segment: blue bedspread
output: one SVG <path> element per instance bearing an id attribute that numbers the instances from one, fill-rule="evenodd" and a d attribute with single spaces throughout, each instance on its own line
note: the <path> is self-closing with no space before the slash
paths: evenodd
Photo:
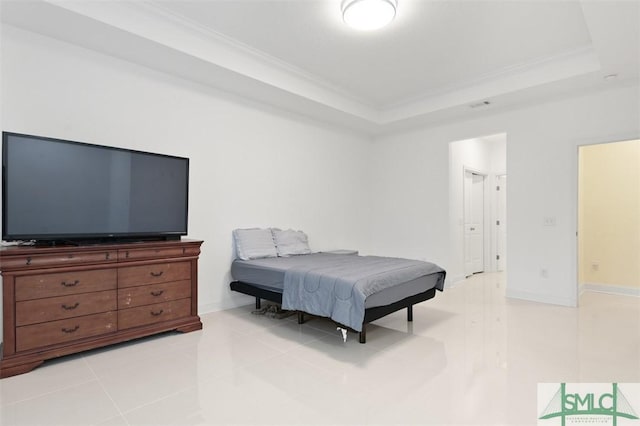
<path id="1" fill-rule="evenodd" d="M 282 309 L 303 311 L 311 314 L 328 317 L 357 331 L 361 331 L 365 312 L 365 300 L 369 295 L 387 288 L 427 275 L 445 272 L 442 268 L 432 263 L 407 259 L 371 256 L 333 255 L 328 253 L 321 256 L 315 256 L 312 261 L 288 269 L 285 274 L 282 305 Z M 435 287 L 442 292 L 444 284 L 444 274 L 440 278 Z"/>

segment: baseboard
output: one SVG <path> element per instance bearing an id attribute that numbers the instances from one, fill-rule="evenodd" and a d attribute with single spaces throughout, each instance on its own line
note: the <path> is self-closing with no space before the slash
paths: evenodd
<path id="1" fill-rule="evenodd" d="M 556 297 L 524 291 L 510 289 L 507 285 L 506 297 L 514 299 L 518 299 L 527 301 L 571 307 L 577 307 L 577 301 L 569 298 L 564 298 Z"/>
<path id="2" fill-rule="evenodd" d="M 619 286 L 599 283 L 581 283 L 579 286 L 579 292 L 580 296 L 583 292 L 590 291 L 618 295 L 640 297 L 640 288 L 636 288 L 623 286 Z"/>
<path id="3" fill-rule="evenodd" d="M 198 313 L 201 314 L 216 312 L 224 310 L 232 309 L 247 305 L 255 302 L 255 298 L 245 295 L 234 295 L 234 297 L 226 299 L 217 303 L 212 303 L 198 306 Z"/>
<path id="4" fill-rule="evenodd" d="M 458 275 L 456 276 L 450 276 L 452 277 L 447 276 L 445 283 L 445 288 L 451 288 L 459 284 L 465 280 L 467 278 L 463 275 Z"/>

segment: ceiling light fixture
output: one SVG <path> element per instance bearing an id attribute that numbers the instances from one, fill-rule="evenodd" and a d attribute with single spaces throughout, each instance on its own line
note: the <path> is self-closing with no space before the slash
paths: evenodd
<path id="1" fill-rule="evenodd" d="M 378 29 L 383 27 L 391 22 L 394 18 L 396 14 L 397 0 L 343 0 L 342 5 L 342 12 L 344 22 L 355 29 L 367 31 Z"/>

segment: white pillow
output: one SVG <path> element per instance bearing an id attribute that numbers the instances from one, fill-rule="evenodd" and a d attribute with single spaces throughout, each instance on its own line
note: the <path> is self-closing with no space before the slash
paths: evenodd
<path id="1" fill-rule="evenodd" d="M 251 229 L 237 229 L 233 231 L 234 241 L 235 239 L 237 257 L 243 260 L 272 257 L 277 257 L 277 252 L 272 233 L 270 229 L 263 229 L 253 228 Z"/>
<path id="2" fill-rule="evenodd" d="M 311 250 L 308 244 L 308 237 L 303 231 L 286 230 L 272 229 L 274 239 L 277 249 L 278 256 L 285 257 L 293 255 L 310 254 Z"/>

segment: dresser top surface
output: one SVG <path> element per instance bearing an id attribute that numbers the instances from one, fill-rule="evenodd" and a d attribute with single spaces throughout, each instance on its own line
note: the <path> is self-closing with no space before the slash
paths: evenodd
<path id="1" fill-rule="evenodd" d="M 171 241 L 149 241 L 137 242 L 115 243 L 105 243 L 85 245 L 75 245 L 71 244 L 67 245 L 43 246 L 37 245 L 17 245 L 0 247 L 0 258 L 4 257 L 32 255 L 60 254 L 70 252 L 82 252 L 124 250 L 147 249 L 157 249 L 173 247 L 196 246 L 200 246 L 204 241 L 189 239 L 182 239 Z"/>

